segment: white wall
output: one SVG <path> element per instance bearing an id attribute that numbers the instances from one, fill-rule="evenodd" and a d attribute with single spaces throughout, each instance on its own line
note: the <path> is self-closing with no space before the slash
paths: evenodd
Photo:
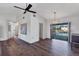
<path id="1" fill-rule="evenodd" d="M 8 22 L 8 24 L 9 24 L 11 28 L 10 27 L 10 32 L 9 30 L 7 36 L 8 34 L 8 38 L 14 37 L 15 35 L 15 31 L 16 23 L 12 22 Z"/>
<path id="2" fill-rule="evenodd" d="M 27 23 L 27 33 L 28 34 L 24 35 L 20 33 L 22 31 L 19 31 L 19 38 L 29 43 L 33 43 L 37 41 L 39 41 L 39 32 L 38 21 L 37 17 L 33 17 L 33 14 L 29 14 L 29 13 L 25 15 L 25 19 L 22 20 L 20 24 L 25 23 Z"/>
<path id="3" fill-rule="evenodd" d="M 79 15 L 74 15 L 74 16 L 69 18 L 69 20 L 71 23 L 71 33 L 74 33 L 79 34 Z"/>
<path id="4" fill-rule="evenodd" d="M 46 19 L 42 16 L 38 15 L 39 24 L 40 23 L 44 24 L 43 25 L 43 39 L 48 38 L 50 38 L 50 24 L 49 20 Z"/>
<path id="5" fill-rule="evenodd" d="M 0 37 L 0 41 L 7 40 L 8 38 L 8 27 L 7 22 L 5 18 L 0 17 L 0 26 L 2 26 L 2 28 L 0 29 L 2 29 L 0 33 L 0 35 L 3 37 Z M 1 34 L 1 32 L 2 32 L 2 33 Z"/>
<path id="6" fill-rule="evenodd" d="M 50 25 L 49 20 L 47 20 L 46 27 L 46 38 L 49 38 L 50 40 Z"/>
<path id="7" fill-rule="evenodd" d="M 39 15 L 36 17 L 38 18 L 38 22 L 43 24 L 43 39 L 47 38 L 46 37 L 46 20 L 42 17 Z M 39 27 L 39 26 L 38 25 L 38 27 Z"/>
<path id="8" fill-rule="evenodd" d="M 1 34 L 0 35 L 2 35 L 2 37 L 0 37 L 0 41 L 8 40 L 10 37 L 13 37 L 9 35 L 8 29 L 8 25 L 9 21 L 15 21 L 13 20 L 17 21 L 16 20 L 15 16 L 7 15 L 6 17 L 4 14 L 4 16 L 0 14 L 0 26 L 2 26 L 3 30 L 1 32 L 3 33 Z"/>
<path id="9" fill-rule="evenodd" d="M 31 25 L 30 29 L 31 27 L 30 36 L 31 36 L 30 39 L 31 37 L 30 43 L 33 43 L 39 41 L 39 24 L 37 16 L 35 17 L 34 18 L 32 14 L 31 21 Z"/>
<path id="10" fill-rule="evenodd" d="M 25 19 L 22 19 L 22 17 L 19 18 L 20 21 L 19 26 L 19 33 L 18 38 L 19 38 L 25 41 L 25 42 L 29 42 L 30 38 L 30 31 L 31 21 L 30 14 L 28 12 L 25 16 Z M 22 24 L 24 23 L 28 24 L 26 25 L 27 27 L 27 34 L 25 35 L 21 34 L 21 29 L 20 31 L 21 25 Z"/>

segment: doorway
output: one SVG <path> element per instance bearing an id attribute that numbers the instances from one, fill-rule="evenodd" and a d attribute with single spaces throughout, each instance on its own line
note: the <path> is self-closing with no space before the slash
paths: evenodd
<path id="1" fill-rule="evenodd" d="M 56 39 L 65 41 L 69 41 L 70 43 L 70 24 L 72 23 L 59 23 L 57 24 L 51 24 L 50 26 L 51 30 L 50 28 L 51 34 L 51 39 Z"/>
<path id="2" fill-rule="evenodd" d="M 8 22 L 8 36 L 9 38 L 14 37 L 16 37 L 19 31 L 18 28 L 19 30 L 18 24 L 14 22 Z"/>
<path id="3" fill-rule="evenodd" d="M 42 40 L 43 38 L 43 23 L 39 23 L 39 39 Z"/>

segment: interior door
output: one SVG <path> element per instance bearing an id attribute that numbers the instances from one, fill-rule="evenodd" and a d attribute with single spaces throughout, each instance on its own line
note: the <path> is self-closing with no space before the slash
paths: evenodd
<path id="1" fill-rule="evenodd" d="M 39 39 L 43 39 L 43 24 L 41 22 L 39 25 Z"/>

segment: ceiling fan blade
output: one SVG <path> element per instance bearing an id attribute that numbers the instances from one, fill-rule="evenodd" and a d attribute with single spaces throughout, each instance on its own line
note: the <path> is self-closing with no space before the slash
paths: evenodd
<path id="1" fill-rule="evenodd" d="M 30 3 L 27 8 L 24 10 L 29 10 L 32 6 Z"/>
<path id="2" fill-rule="evenodd" d="M 34 11 L 27 10 L 27 11 L 33 13 L 37 13 Z"/>
<path id="3" fill-rule="evenodd" d="M 18 9 L 26 10 L 17 6 L 13 6 L 16 8 L 20 8 Z"/>

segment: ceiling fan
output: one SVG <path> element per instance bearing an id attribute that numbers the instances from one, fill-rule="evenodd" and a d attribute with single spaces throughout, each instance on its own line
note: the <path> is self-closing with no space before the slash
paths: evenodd
<path id="1" fill-rule="evenodd" d="M 33 13 L 37 13 L 34 11 L 29 10 L 31 9 L 32 5 L 30 4 L 29 3 L 28 7 L 26 3 L 26 8 L 25 9 L 17 6 L 14 6 L 14 7 L 19 9 L 24 10 L 24 14 L 23 12 L 24 15 L 27 11 Z"/>

